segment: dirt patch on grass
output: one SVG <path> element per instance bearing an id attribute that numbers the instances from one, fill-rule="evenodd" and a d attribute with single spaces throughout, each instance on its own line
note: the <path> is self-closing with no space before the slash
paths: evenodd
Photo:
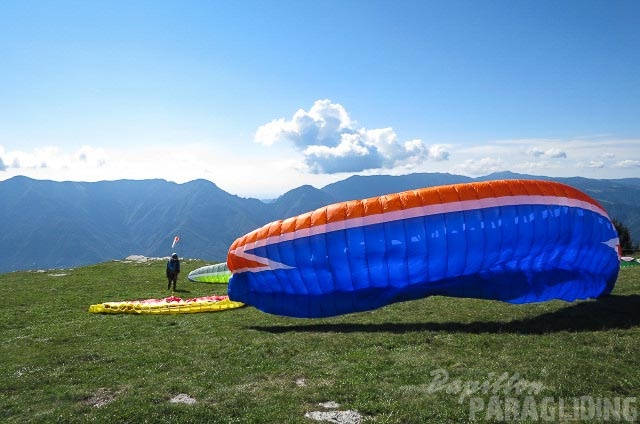
<path id="1" fill-rule="evenodd" d="M 357 411 L 351 410 L 340 411 L 334 410 L 329 411 L 314 411 L 306 413 L 305 417 L 313 420 L 333 423 L 338 424 L 359 424 L 363 421 L 363 417 Z M 339 403 L 332 401 L 321 403 L 318 405 L 326 409 L 335 409 L 340 407 Z"/>
<path id="2" fill-rule="evenodd" d="M 117 393 L 112 392 L 107 389 L 103 388 L 99 388 L 96 393 L 91 396 L 83 401 L 84 404 L 92 407 L 99 408 L 108 404 L 114 401 L 117 397 Z"/>

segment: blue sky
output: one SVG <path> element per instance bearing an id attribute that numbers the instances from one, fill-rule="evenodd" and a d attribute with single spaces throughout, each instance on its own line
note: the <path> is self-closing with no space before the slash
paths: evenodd
<path id="1" fill-rule="evenodd" d="M 204 177 L 227 191 L 246 197 L 274 197 L 305 183 L 320 187 L 355 174 L 404 174 L 414 172 L 445 172 L 476 176 L 504 170 L 539 175 L 602 178 L 640 177 L 640 2 L 634 1 L 359 1 L 133 1 L 3 1 L 0 11 L 0 181 L 19 174 L 41 179 L 85 181 L 154 178 L 182 182 Z"/>

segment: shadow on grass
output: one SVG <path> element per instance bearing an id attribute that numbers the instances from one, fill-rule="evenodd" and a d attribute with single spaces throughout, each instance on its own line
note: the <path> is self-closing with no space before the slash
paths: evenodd
<path id="1" fill-rule="evenodd" d="M 250 329 L 272 333 L 303 332 L 339 333 L 376 332 L 400 333 L 429 331 L 437 332 L 481 334 L 486 333 L 542 334 L 566 331 L 572 332 L 593 331 L 605 331 L 615 329 L 628 329 L 640 325 L 640 295 L 619 296 L 613 295 L 598 300 L 582 302 L 555 311 L 524 319 L 504 322 L 494 321 L 464 323 L 456 322 L 398 323 L 339 323 L 307 324 L 287 326 L 251 326 Z"/>

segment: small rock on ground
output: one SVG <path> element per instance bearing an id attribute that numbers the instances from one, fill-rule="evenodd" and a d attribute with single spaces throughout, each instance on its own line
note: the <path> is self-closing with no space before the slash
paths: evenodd
<path id="1" fill-rule="evenodd" d="M 197 400 L 193 398 L 186 394 L 179 394 L 171 398 L 169 402 L 172 403 L 195 404 Z"/>
<path id="2" fill-rule="evenodd" d="M 139 262 L 146 262 L 150 259 L 142 255 L 131 255 L 125 258 L 126 261 Z"/>
<path id="3" fill-rule="evenodd" d="M 319 411 L 309 412 L 305 414 L 305 417 L 318 421 L 324 421 L 333 423 L 338 424 L 360 424 L 362 421 L 362 416 L 356 411 L 350 410 L 345 411 Z"/>

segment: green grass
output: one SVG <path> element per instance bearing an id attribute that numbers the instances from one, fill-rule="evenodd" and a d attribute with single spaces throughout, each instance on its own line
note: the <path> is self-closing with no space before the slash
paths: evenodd
<path id="1" fill-rule="evenodd" d="M 89 314 L 88 306 L 95 303 L 166 296 L 163 261 L 140 264 L 112 262 L 70 270 L 0 274 L 3 292 L 0 313 L 0 421 L 9 422 L 313 422 L 303 417 L 306 412 L 320 410 L 318 402 L 335 401 L 344 409 L 358 410 L 371 423 L 467 422 L 470 418 L 469 398 L 444 390 L 430 391 L 434 370 L 446 370 L 452 380 L 465 384 L 495 380 L 505 373 L 523 382 L 545 386 L 534 398 L 538 402 L 547 396 L 557 400 L 588 396 L 613 399 L 638 396 L 640 384 L 640 268 L 622 269 L 614 294 L 602 300 L 568 303 L 558 301 L 527 305 L 513 305 L 490 301 L 436 297 L 393 305 L 378 310 L 327 319 L 307 320 L 268 315 L 249 307 L 225 312 L 166 316 Z M 186 260 L 178 287 L 183 298 L 225 293 L 226 286 L 187 282 L 185 274 L 205 263 Z M 198 400 L 194 405 L 172 404 L 168 400 L 182 392 Z M 527 394 L 490 393 L 475 395 L 488 402 L 493 394 L 523 400 Z M 103 407 L 94 406 L 98 400 L 108 401 Z"/>

